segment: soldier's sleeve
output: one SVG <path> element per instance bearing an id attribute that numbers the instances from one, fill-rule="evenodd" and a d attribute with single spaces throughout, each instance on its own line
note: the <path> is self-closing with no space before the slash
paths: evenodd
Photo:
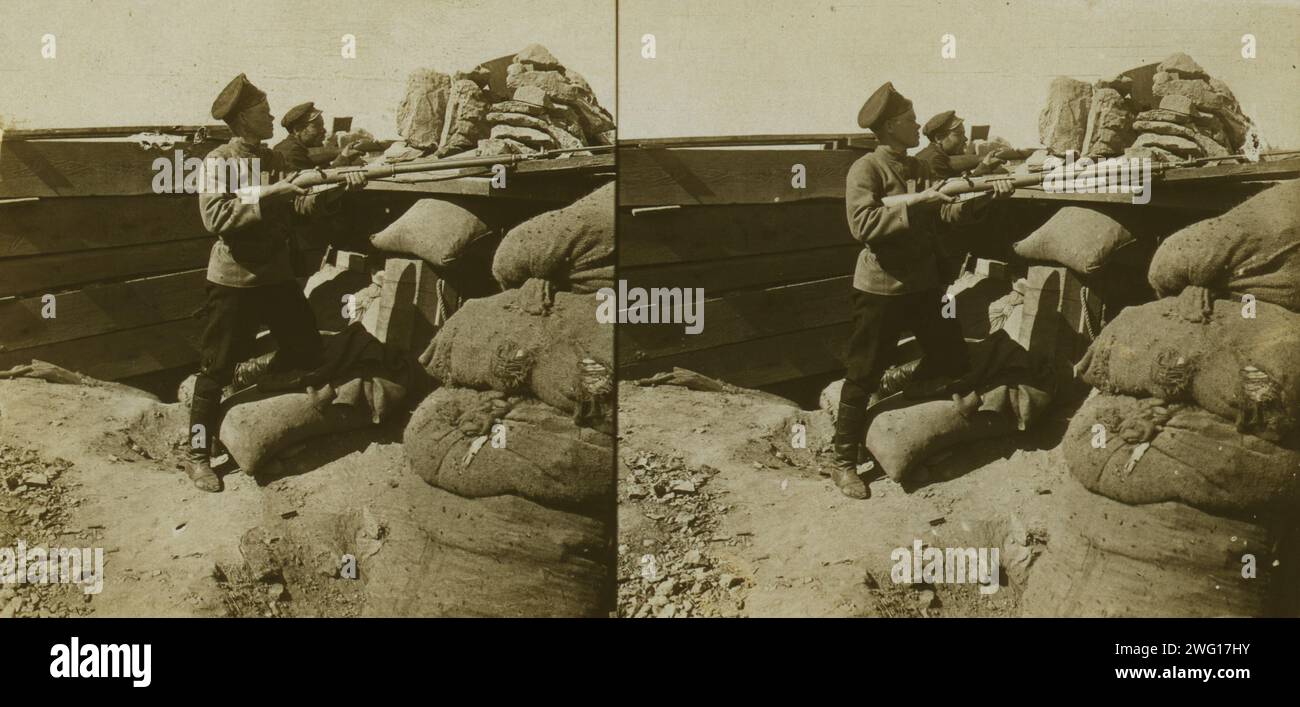
<path id="1" fill-rule="evenodd" d="M 247 227 L 260 222 L 262 218 L 261 206 L 258 200 L 244 200 L 234 190 L 235 184 L 227 184 L 218 176 L 205 177 L 208 189 L 199 193 L 199 204 L 203 225 L 208 232 L 218 236 Z M 220 165 L 215 165 L 209 161 L 205 161 L 205 170 L 221 170 Z"/>
<path id="2" fill-rule="evenodd" d="M 909 230 L 909 219 L 906 205 L 885 206 L 881 201 L 885 190 L 879 175 L 866 159 L 860 159 L 849 169 L 846 186 L 846 204 L 849 227 L 854 238 L 864 244 L 873 244 L 899 236 Z"/>

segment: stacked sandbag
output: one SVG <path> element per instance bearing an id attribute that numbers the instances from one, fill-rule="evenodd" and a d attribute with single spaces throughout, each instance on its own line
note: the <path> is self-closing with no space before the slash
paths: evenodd
<path id="1" fill-rule="evenodd" d="M 1245 305 L 1238 301 L 1214 300 L 1211 304 L 1193 288 L 1179 296 L 1125 309 L 1103 329 L 1079 365 L 1084 382 L 1104 392 L 1156 397 L 1172 402 L 1191 402 L 1236 424 L 1238 429 L 1274 442 L 1286 443 L 1295 436 L 1300 415 L 1300 315 L 1266 301 Z"/>
<path id="2" fill-rule="evenodd" d="M 1250 296 L 1300 313 L 1300 181 L 1293 180 L 1270 187 L 1222 215 L 1193 224 L 1175 233 L 1162 242 L 1151 261 L 1148 280 L 1160 296 L 1175 296 L 1190 286 L 1208 288 L 1218 296 Z"/>
<path id="3" fill-rule="evenodd" d="M 1162 399 L 1096 394 L 1072 418 L 1062 446 L 1072 476 L 1088 490 L 1131 505 L 1176 501 L 1210 513 L 1247 519 L 1286 516 L 1300 500 L 1300 452 L 1238 431 L 1232 423 L 1194 405 L 1171 403 Z"/>
<path id="4" fill-rule="evenodd" d="M 363 406 L 335 403 L 332 389 L 282 394 L 233 405 L 222 418 L 218 438 L 242 471 L 254 475 L 281 452 L 298 443 L 312 438 L 355 430 L 373 424 L 371 411 Z"/>
<path id="5" fill-rule="evenodd" d="M 966 442 L 1003 436 L 1028 429 L 1036 423 L 1052 399 L 1046 373 L 1034 369 L 1027 352 L 1002 331 L 984 340 L 967 344 L 972 370 L 963 381 L 971 391 L 954 399 L 925 399 L 877 414 L 872 418 L 865 436 L 865 444 L 885 474 L 896 481 L 905 481 L 920 464 L 945 450 Z M 890 368 L 882 378 L 880 394 L 887 395 L 900 390 L 905 397 L 919 366 L 911 364 Z M 820 406 L 834 417 L 843 381 L 835 381 L 822 391 Z"/>
<path id="6" fill-rule="evenodd" d="M 1111 213 L 1093 207 L 1067 206 L 1060 209 L 1045 223 L 1024 239 L 1012 245 L 1016 254 L 1029 260 L 1059 263 L 1082 275 L 1095 275 L 1114 259 L 1139 250 L 1138 241 L 1127 225 Z"/>
<path id="7" fill-rule="evenodd" d="M 481 242 L 499 237 L 500 233 L 493 215 L 496 205 L 470 199 L 449 198 L 421 199 L 388 226 L 371 237 L 371 244 L 380 250 L 413 255 L 439 268 L 448 268 L 456 265 L 463 256 Z"/>
<path id="8" fill-rule="evenodd" d="M 556 289 L 584 293 L 593 293 L 602 288 L 613 286 L 614 268 L 614 240 L 615 184 L 611 182 L 566 207 L 541 214 L 510 230 L 497 248 L 492 265 L 493 275 L 503 288 L 520 287 L 527 279 L 536 278 L 550 281 Z"/>
<path id="9" fill-rule="evenodd" d="M 413 414 L 405 432 L 403 448 L 410 467 L 429 484 L 469 498 L 515 494 L 549 507 L 597 512 L 602 501 L 612 498 L 614 478 L 610 465 L 612 458 L 612 436 L 576 425 L 571 417 L 539 401 L 510 396 L 496 391 L 481 391 L 459 388 L 441 388 L 425 399 Z"/>
<path id="10" fill-rule="evenodd" d="M 530 280 L 521 288 L 465 303 L 438 333 L 427 356 L 421 358 L 430 374 L 445 385 L 532 395 L 550 405 L 581 418 L 598 420 L 598 424 L 609 424 L 613 361 L 613 325 L 596 321 L 596 296 L 552 291 L 543 280 Z"/>
<path id="11" fill-rule="evenodd" d="M 1054 527 L 1049 527 L 1048 549 L 1033 568 L 1021 606 L 1023 615 L 1033 617 L 1246 617 L 1295 615 L 1295 598 L 1287 589 L 1294 585 L 1294 531 L 1293 527 L 1219 517 L 1176 501 L 1134 506 L 1090 492 L 1072 479 L 1052 493 L 1061 511 Z"/>

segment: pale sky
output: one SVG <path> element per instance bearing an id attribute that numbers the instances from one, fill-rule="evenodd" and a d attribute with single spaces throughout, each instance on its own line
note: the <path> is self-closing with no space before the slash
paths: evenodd
<path id="1" fill-rule="evenodd" d="M 1225 80 L 1272 147 L 1300 148 L 1300 39 L 1300 4 L 1294 1 L 1224 0 L 1025 1 L 861 0 L 619 0 L 620 138 L 731 134 L 857 132 L 856 115 L 863 100 L 886 79 L 913 101 L 920 121 L 943 110 L 954 109 L 971 124 L 991 124 L 993 133 L 1022 146 L 1038 145 L 1037 119 L 1053 76 L 1066 75 L 1090 82 L 1185 51 L 1212 76 Z M 956 36 L 956 58 L 941 59 L 941 37 L 947 33 Z M 1242 34 L 1254 34 L 1257 52 L 1254 59 L 1242 58 Z M 642 36 L 655 34 L 657 58 L 642 58 Z"/>
<path id="2" fill-rule="evenodd" d="M 563 64 L 585 76 L 602 105 L 614 112 L 614 0 L 349 0 L 43 0 L 4 0 L 0 10 L 0 115 L 22 128 L 211 123 L 210 105 L 224 85 L 242 71 L 267 94 L 277 122 L 276 141 L 284 135 L 277 121 L 290 106 L 312 99 L 327 116 L 354 115 L 354 125 L 384 137 L 396 137 L 395 116 L 407 75 L 417 68 L 433 68 L 446 73 L 471 69 L 480 62 L 517 52 L 532 42 L 546 46 Z M 343 59 L 340 51 L 344 34 L 356 35 L 357 59 Z M 56 58 L 41 58 L 42 36 L 55 34 Z"/>

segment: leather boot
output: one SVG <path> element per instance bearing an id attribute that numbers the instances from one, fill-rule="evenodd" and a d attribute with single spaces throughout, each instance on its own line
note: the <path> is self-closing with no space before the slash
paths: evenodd
<path id="1" fill-rule="evenodd" d="M 840 403 L 837 414 L 834 435 L 832 440 L 835 462 L 832 472 L 832 479 L 843 494 L 852 498 L 863 499 L 870 497 L 866 484 L 857 475 L 857 465 L 865 433 L 865 408 Z"/>
<path id="2" fill-rule="evenodd" d="M 210 452 L 219 413 L 221 386 L 204 378 L 201 374 L 196 380 L 190 412 L 189 446 L 187 474 L 197 489 L 207 492 L 220 492 L 223 486 L 220 479 L 212 469 L 210 463 Z M 195 446 L 196 436 L 195 425 L 202 425 L 202 444 Z"/>

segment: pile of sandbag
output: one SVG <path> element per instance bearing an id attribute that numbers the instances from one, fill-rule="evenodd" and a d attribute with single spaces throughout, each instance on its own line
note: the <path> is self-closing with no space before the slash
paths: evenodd
<path id="1" fill-rule="evenodd" d="M 1294 528 L 1252 520 L 1239 520 L 1217 516 L 1183 503 L 1170 501 L 1133 506 L 1089 491 L 1072 479 L 1052 493 L 1061 510 L 1054 526 L 1049 526 L 1048 549 L 1034 567 L 1021 605 L 1023 615 L 1033 617 L 1247 617 L 1296 615 L 1296 596 L 1287 589 L 1295 583 Z"/>
<path id="2" fill-rule="evenodd" d="M 612 457 L 612 436 L 595 430 L 574 425 L 572 418 L 541 402 L 497 392 L 445 387 L 433 392 L 414 413 L 405 432 L 404 450 L 411 468 L 429 484 L 471 498 L 511 494 L 524 497 L 549 507 L 597 512 L 601 502 L 612 497 L 614 478 L 610 465 Z"/>
<path id="3" fill-rule="evenodd" d="M 1068 514 L 1026 596 L 1026 612 L 1032 615 L 1219 616 L 1295 615 L 1294 589 L 1295 512 L 1300 493 L 1300 321 L 1297 273 L 1296 192 L 1292 184 L 1267 190 L 1220 217 L 1188 226 L 1164 241 L 1155 254 L 1147 277 L 1162 299 L 1122 311 L 1102 331 L 1078 366 L 1083 380 L 1098 389 L 1072 420 L 1062 447 L 1073 482 L 1061 500 Z"/>
<path id="4" fill-rule="evenodd" d="M 1223 157 L 1243 149 L 1259 149 L 1253 125 L 1224 81 L 1212 78 L 1186 54 L 1175 53 L 1156 66 L 1141 67 L 1091 84 L 1064 77 L 1054 79 L 1038 123 L 1041 143 L 1059 155 L 1071 150 L 1092 158 L 1122 156 L 1160 161 L 1178 161 L 1192 158 Z"/>
<path id="5" fill-rule="evenodd" d="M 1300 498 L 1300 452 L 1240 431 L 1230 422 L 1195 405 L 1121 395 L 1094 394 L 1072 419 L 1062 446 L 1071 473 L 1086 489 L 1115 500 L 1135 505 L 1175 501 L 1212 513 L 1244 518 L 1280 516 L 1295 508 Z"/>
<path id="6" fill-rule="evenodd" d="M 1300 313 L 1300 181 L 1292 180 L 1270 187 L 1220 216 L 1193 224 L 1179 231 L 1162 242 L 1150 264 L 1148 280 L 1158 295 L 1165 296 L 1177 295 L 1189 286 L 1209 288 L 1215 296 L 1241 298 L 1244 294 Z"/>
<path id="7" fill-rule="evenodd" d="M 1061 264 L 1082 275 L 1094 275 L 1116 259 L 1131 261 L 1142 257 L 1140 244 L 1129 224 L 1118 215 L 1096 207 L 1066 206 L 1057 211 L 1048 221 L 1025 238 L 1013 245 L 1015 254 L 1032 261 L 1042 261 Z"/>
<path id="8" fill-rule="evenodd" d="M 951 399 L 926 399 L 918 397 L 917 402 L 879 413 L 872 418 L 865 436 L 865 444 L 885 474 L 896 481 L 905 481 L 921 463 L 960 443 L 1003 436 L 1028 429 L 1036 423 L 1051 400 L 1050 374 L 1034 364 L 1025 350 L 1004 332 L 998 331 L 986 339 L 966 344 L 972 369 L 962 381 L 968 392 Z M 891 368 L 882 378 L 880 393 L 886 395 L 899 391 L 906 397 L 918 368 L 915 362 Z M 829 414 L 836 415 L 843 380 L 830 383 L 820 396 L 820 405 Z"/>
<path id="9" fill-rule="evenodd" d="M 547 280 L 528 279 L 520 287 L 465 303 L 444 325 L 419 360 L 443 387 L 422 402 L 406 428 L 403 445 L 410 466 L 429 484 L 468 497 L 514 494 L 546 506 L 599 515 L 613 497 L 613 325 L 596 320 L 596 296 L 555 290 Z"/>
<path id="10" fill-rule="evenodd" d="M 582 293 L 593 293 L 602 288 L 613 287 L 615 243 L 614 219 L 615 207 L 615 184 L 611 182 L 566 207 L 544 213 L 525 222 L 509 231 L 496 250 L 492 266 L 493 275 L 503 288 L 520 287 L 527 279 L 538 278 L 549 281 L 558 289 Z"/>
<path id="11" fill-rule="evenodd" d="M 1295 441 L 1300 412 L 1300 315 L 1264 301 L 1246 305 L 1239 301 L 1207 299 L 1198 288 L 1189 288 L 1179 296 L 1125 309 L 1103 329 L 1079 365 L 1084 382 L 1102 391 L 1194 404 L 1236 424 L 1237 429 L 1274 442 Z"/>
<path id="12" fill-rule="evenodd" d="M 483 63 L 471 71 L 448 74 L 425 68 L 411 74 L 397 114 L 398 133 L 404 140 L 391 146 L 385 157 L 390 161 L 401 161 L 432 153 L 439 157 L 473 151 L 478 155 L 525 154 L 554 149 L 568 149 L 613 144 L 615 127 L 610 113 L 600 106 L 587 82 L 576 72 L 564 66 L 541 45 L 533 44 L 513 56 Z"/>
<path id="13" fill-rule="evenodd" d="M 445 385 L 530 395 L 599 427 L 610 423 L 610 373 L 613 369 L 613 326 L 596 320 L 597 297 L 567 292 L 555 292 L 542 280 L 530 280 L 521 288 L 467 302 L 447 321 L 422 359 L 431 375 Z"/>

